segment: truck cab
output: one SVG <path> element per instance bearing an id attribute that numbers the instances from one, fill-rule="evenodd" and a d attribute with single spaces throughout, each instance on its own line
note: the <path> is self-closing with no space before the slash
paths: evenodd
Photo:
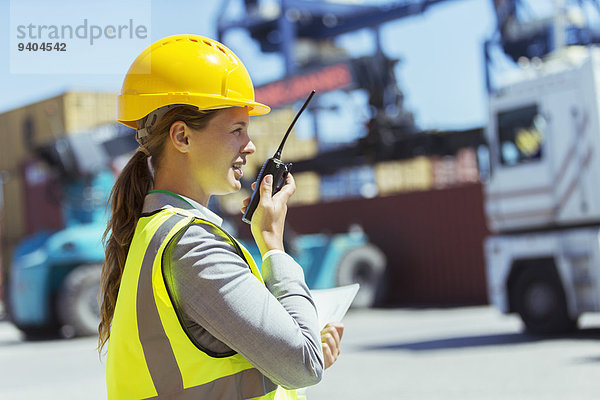
<path id="1" fill-rule="evenodd" d="M 529 331 L 537 333 L 555 333 L 575 328 L 580 314 L 600 310 L 600 101 L 600 49 L 592 46 L 586 47 L 571 46 L 563 49 L 543 60 L 538 60 L 521 69 L 509 82 L 489 96 L 489 119 L 486 135 L 490 148 L 491 175 L 485 185 L 485 210 L 489 229 L 493 233 L 485 242 L 488 293 L 490 301 L 502 311 L 519 313 Z"/>

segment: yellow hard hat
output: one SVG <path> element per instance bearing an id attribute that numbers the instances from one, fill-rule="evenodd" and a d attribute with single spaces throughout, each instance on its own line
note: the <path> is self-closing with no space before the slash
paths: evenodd
<path id="1" fill-rule="evenodd" d="M 223 108 L 233 106 L 248 107 L 250 116 L 267 114 L 270 110 L 268 106 L 255 102 L 253 84 L 245 67 L 239 58 L 229 49 L 217 41 L 197 35 L 186 34 L 167 37 L 150 45 L 136 58 L 125 77 L 117 103 L 117 121 L 136 129 L 136 121 L 161 107 L 172 104 L 186 104 L 195 106 L 202 110 Z"/>

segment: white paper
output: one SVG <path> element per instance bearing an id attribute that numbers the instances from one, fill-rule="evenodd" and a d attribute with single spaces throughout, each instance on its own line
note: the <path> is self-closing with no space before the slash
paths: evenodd
<path id="1" fill-rule="evenodd" d="M 347 312 L 351 305 L 359 289 L 359 283 L 329 289 L 311 290 L 311 293 L 317 309 L 320 329 L 323 329 L 327 323 L 334 322 L 340 322 Z"/>

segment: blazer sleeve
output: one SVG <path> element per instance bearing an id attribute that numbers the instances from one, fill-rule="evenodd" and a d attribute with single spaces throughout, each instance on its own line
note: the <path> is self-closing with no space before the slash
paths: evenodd
<path id="1" fill-rule="evenodd" d="M 305 283 L 302 269 L 291 256 L 284 253 L 275 253 L 265 259 L 262 267 L 264 286 L 251 272 L 247 264 L 235 251 L 232 245 L 226 241 L 209 226 L 193 224 L 184 230 L 169 248 L 163 262 L 167 263 L 166 283 L 174 295 L 176 305 L 187 320 L 198 325 L 198 340 L 206 343 L 215 340 L 244 356 L 251 364 L 276 384 L 288 389 L 307 387 L 319 382 L 323 374 L 324 364 L 316 309 L 309 290 Z"/>

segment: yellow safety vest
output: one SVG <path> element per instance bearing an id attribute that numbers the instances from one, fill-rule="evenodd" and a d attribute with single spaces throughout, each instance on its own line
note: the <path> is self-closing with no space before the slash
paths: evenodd
<path id="1" fill-rule="evenodd" d="M 239 354 L 213 357 L 198 348 L 187 335 L 178 318 L 163 278 L 162 261 L 164 255 L 169 253 L 169 244 L 172 239 L 178 239 L 184 229 L 192 224 L 203 224 L 234 246 L 238 254 L 246 260 L 254 276 L 262 282 L 262 277 L 253 259 L 245 248 L 218 226 L 197 217 L 182 209 L 168 208 L 139 219 L 127 258 L 121 281 L 112 323 L 107 355 L 107 390 L 109 399 L 208 399 L 215 400 L 260 399 L 292 400 L 297 399 L 296 390 L 286 390 L 274 384 Z"/>

